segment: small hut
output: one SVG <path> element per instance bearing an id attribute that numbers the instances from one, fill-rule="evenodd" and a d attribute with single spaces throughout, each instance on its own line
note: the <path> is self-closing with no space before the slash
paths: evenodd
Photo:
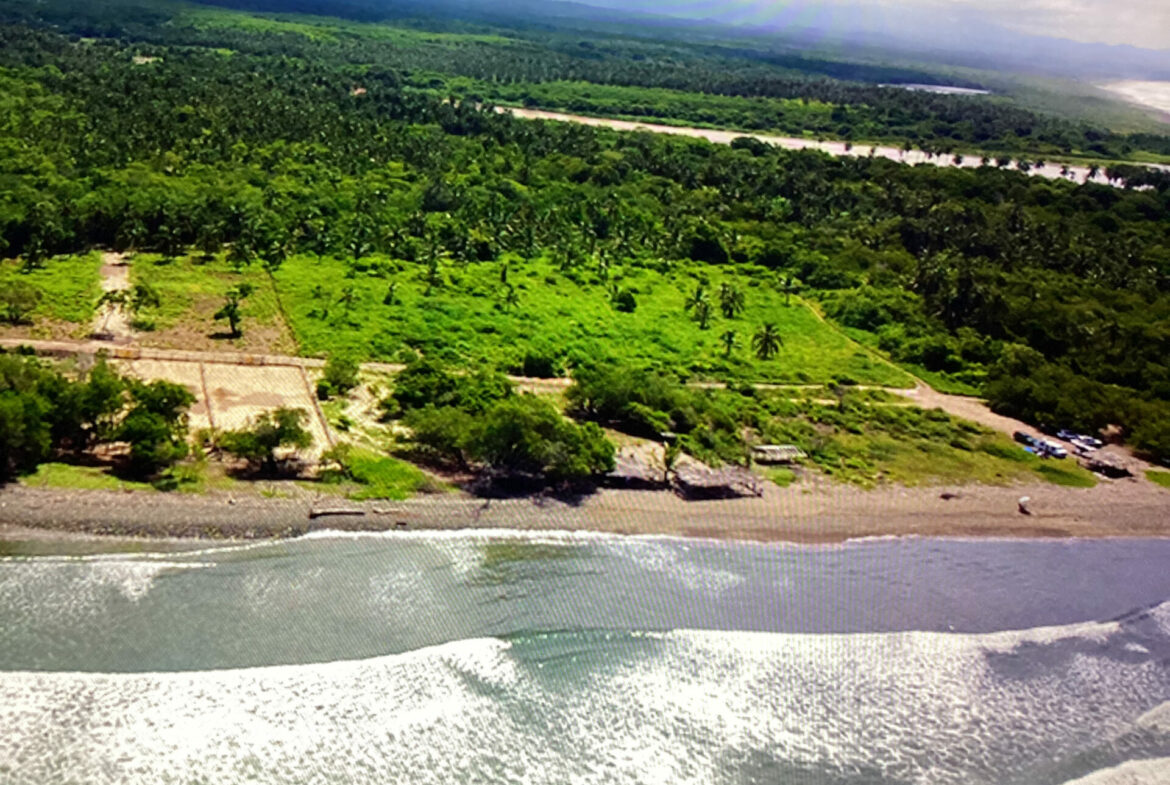
<path id="1" fill-rule="evenodd" d="M 758 477 L 745 469 L 735 466 L 728 466 L 714 469 L 701 464 L 687 463 L 676 468 L 674 474 L 675 487 L 681 496 L 692 499 L 708 499 L 731 498 L 750 496 L 763 496 L 763 487 Z"/>
<path id="2" fill-rule="evenodd" d="M 660 466 L 656 466 L 642 458 L 636 453 L 621 451 L 615 457 L 615 468 L 606 475 L 604 481 L 607 486 L 612 487 L 636 489 L 660 489 L 665 486 L 664 471 Z"/>

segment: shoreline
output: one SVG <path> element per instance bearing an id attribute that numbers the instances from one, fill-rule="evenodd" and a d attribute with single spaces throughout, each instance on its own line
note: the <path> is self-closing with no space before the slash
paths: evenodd
<path id="1" fill-rule="evenodd" d="M 828 545 L 869 538 L 922 537 L 993 539 L 1170 537 L 1170 491 L 1142 481 L 1113 481 L 1088 489 L 1033 484 L 1002 487 L 981 485 L 909 487 L 889 486 L 867 491 L 847 485 L 799 485 L 771 489 L 762 497 L 687 502 L 669 491 L 602 489 L 577 501 L 537 496 L 489 499 L 460 495 L 424 496 L 401 502 L 349 502 L 342 499 L 282 499 L 230 495 L 170 496 L 158 493 L 28 488 L 14 485 L 0 490 L 0 542 L 96 539 L 107 542 L 191 544 L 203 542 L 284 539 L 319 531 L 360 532 L 493 530 L 663 536 L 726 541 L 775 542 Z M 1018 513 L 1017 499 L 1029 495 L 1032 515 Z"/>

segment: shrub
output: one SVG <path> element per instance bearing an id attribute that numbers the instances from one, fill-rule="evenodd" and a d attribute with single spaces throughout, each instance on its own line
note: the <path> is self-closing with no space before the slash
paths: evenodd
<path id="1" fill-rule="evenodd" d="M 24 324 L 40 302 L 42 296 L 40 290 L 26 281 L 8 281 L 0 290 L 0 320 L 12 325 Z"/>
<path id="2" fill-rule="evenodd" d="M 560 354 L 548 347 L 535 347 L 527 349 L 520 365 L 517 369 L 521 375 L 528 377 L 543 378 L 555 378 L 560 377 L 563 371 L 563 362 Z"/>
<path id="3" fill-rule="evenodd" d="M 398 412 L 405 412 L 430 406 L 439 408 L 450 407 L 473 413 L 481 412 L 494 403 L 514 394 L 511 382 L 502 374 L 496 371 L 484 369 L 465 375 L 453 374 L 434 361 L 426 359 L 413 361 L 395 378 L 393 391 L 389 400 L 382 403 L 383 410 L 389 417 Z"/>
<path id="4" fill-rule="evenodd" d="M 637 303 L 635 295 L 628 289 L 623 288 L 617 291 L 613 297 L 613 306 L 617 311 L 625 313 L 632 313 L 636 311 Z"/>
<path id="5" fill-rule="evenodd" d="M 281 408 L 274 411 L 265 413 L 255 418 L 249 428 L 221 433 L 217 442 L 220 449 L 246 461 L 254 468 L 263 468 L 270 473 L 275 473 L 277 469 L 276 451 L 283 448 L 304 449 L 312 444 L 312 434 L 302 426 L 307 419 L 307 413 L 302 409 Z"/>
<path id="6" fill-rule="evenodd" d="M 317 382 L 317 397 L 324 400 L 336 395 L 344 395 L 357 386 L 360 366 L 357 360 L 349 356 L 341 355 L 330 355 L 325 364 L 322 379 Z"/>
<path id="7" fill-rule="evenodd" d="M 466 463 L 465 449 L 470 436 L 473 420 L 470 414 L 454 407 L 443 407 L 427 406 L 420 409 L 414 409 L 407 413 L 404 422 L 411 429 L 413 442 L 417 450 L 423 455 L 440 462 L 465 467 Z"/>
<path id="8" fill-rule="evenodd" d="M 183 385 L 161 380 L 145 383 L 134 380 L 129 385 L 132 403 L 130 409 L 115 431 L 115 438 L 130 443 L 130 472 L 140 476 L 150 475 L 188 455 L 186 410 L 196 401 L 191 392 Z"/>
<path id="9" fill-rule="evenodd" d="M 535 396 L 523 395 L 499 402 L 479 419 L 472 428 L 466 446 L 471 458 L 503 474 L 539 475 L 554 481 L 578 481 L 612 470 L 614 463 L 615 448 L 595 423 L 580 425 L 565 418 L 552 404 Z"/>

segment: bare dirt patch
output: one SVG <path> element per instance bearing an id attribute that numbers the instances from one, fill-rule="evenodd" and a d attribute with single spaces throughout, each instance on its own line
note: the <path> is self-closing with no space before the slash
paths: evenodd
<path id="1" fill-rule="evenodd" d="M 223 303 L 223 296 L 198 296 L 192 303 L 189 314 L 177 323 L 148 333 L 142 333 L 137 336 L 137 342 L 143 346 L 165 349 L 177 349 L 210 352 L 247 352 L 290 355 L 296 353 L 296 345 L 282 319 L 272 323 L 265 323 L 246 318 L 242 336 L 233 338 L 228 335 L 226 322 L 216 322 L 213 316 Z"/>
<path id="2" fill-rule="evenodd" d="M 62 320 L 40 318 L 33 324 L 11 325 L 5 324 L 0 326 L 0 339 L 27 339 L 31 341 L 71 341 L 88 338 L 91 331 L 91 325 L 80 325 L 76 323 Z"/>
<path id="3" fill-rule="evenodd" d="M 330 437 L 320 416 L 314 399 L 299 368 L 284 366 L 239 366 L 208 363 L 202 366 L 214 426 L 221 431 L 244 428 L 258 415 L 282 407 L 303 409 L 308 416 L 307 428 L 313 434 L 314 444 L 305 454 L 317 455 L 330 446 Z"/>

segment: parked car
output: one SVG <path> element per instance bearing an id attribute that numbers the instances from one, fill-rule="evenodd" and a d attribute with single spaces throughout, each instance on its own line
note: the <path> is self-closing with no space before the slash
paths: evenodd
<path id="1" fill-rule="evenodd" d="M 1094 450 L 1099 449 L 1103 446 L 1103 442 L 1098 438 L 1085 434 L 1078 433 L 1067 429 L 1061 429 L 1056 434 L 1058 438 L 1073 443 L 1073 444 L 1086 450 Z"/>
<path id="2" fill-rule="evenodd" d="M 1041 442 L 1041 447 L 1044 453 L 1052 457 L 1059 459 L 1064 459 L 1068 457 L 1068 452 L 1065 448 L 1054 442 L 1046 440 Z"/>

